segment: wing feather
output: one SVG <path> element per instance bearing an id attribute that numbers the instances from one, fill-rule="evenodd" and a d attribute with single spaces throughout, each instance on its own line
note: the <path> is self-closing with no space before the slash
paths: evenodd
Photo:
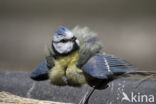
<path id="1" fill-rule="evenodd" d="M 136 70 L 130 66 L 132 66 L 132 65 L 126 61 L 121 59 L 109 54 L 104 54 L 100 53 L 90 59 L 82 68 L 84 72 L 85 72 L 91 76 L 96 78 L 103 79 L 107 79 L 109 76 L 114 75 L 122 74 L 132 70 Z"/>
<path id="2" fill-rule="evenodd" d="M 37 81 L 43 80 L 47 80 L 49 78 L 48 75 L 49 71 L 54 65 L 54 61 L 52 56 L 50 56 L 48 57 L 47 55 L 46 59 L 43 60 L 34 70 L 31 74 L 30 77 L 34 80 L 39 80 Z"/>

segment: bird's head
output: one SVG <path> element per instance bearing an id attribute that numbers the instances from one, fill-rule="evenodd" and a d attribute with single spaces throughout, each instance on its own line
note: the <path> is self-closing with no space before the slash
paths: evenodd
<path id="1" fill-rule="evenodd" d="M 56 30 L 56 31 L 53 36 L 52 43 L 52 47 L 55 52 L 55 53 L 60 54 L 67 54 L 73 51 L 74 50 L 79 48 L 79 41 L 73 34 L 70 30 L 65 27 L 61 26 Z"/>

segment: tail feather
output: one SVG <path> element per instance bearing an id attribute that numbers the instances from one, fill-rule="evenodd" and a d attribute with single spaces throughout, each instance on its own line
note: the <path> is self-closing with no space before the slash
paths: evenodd
<path id="1" fill-rule="evenodd" d="M 129 77 L 139 79 L 149 79 L 156 80 L 156 71 L 131 71 L 127 72 L 124 74 L 119 77 Z"/>

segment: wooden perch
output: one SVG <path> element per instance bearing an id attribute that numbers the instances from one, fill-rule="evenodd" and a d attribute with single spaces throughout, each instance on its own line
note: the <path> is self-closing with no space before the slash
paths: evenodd
<path id="1" fill-rule="evenodd" d="M 72 103 L 67 103 L 57 102 L 49 101 L 39 100 L 28 98 L 20 97 L 7 92 L 0 92 L 0 104 L 70 104 Z"/>

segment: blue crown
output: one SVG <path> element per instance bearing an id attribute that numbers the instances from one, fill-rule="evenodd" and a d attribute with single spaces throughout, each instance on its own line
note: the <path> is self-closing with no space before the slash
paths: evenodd
<path id="1" fill-rule="evenodd" d="M 55 34 L 56 33 L 59 35 L 66 35 L 65 31 L 66 32 L 71 31 L 69 29 L 63 26 L 61 26 L 56 30 Z"/>

